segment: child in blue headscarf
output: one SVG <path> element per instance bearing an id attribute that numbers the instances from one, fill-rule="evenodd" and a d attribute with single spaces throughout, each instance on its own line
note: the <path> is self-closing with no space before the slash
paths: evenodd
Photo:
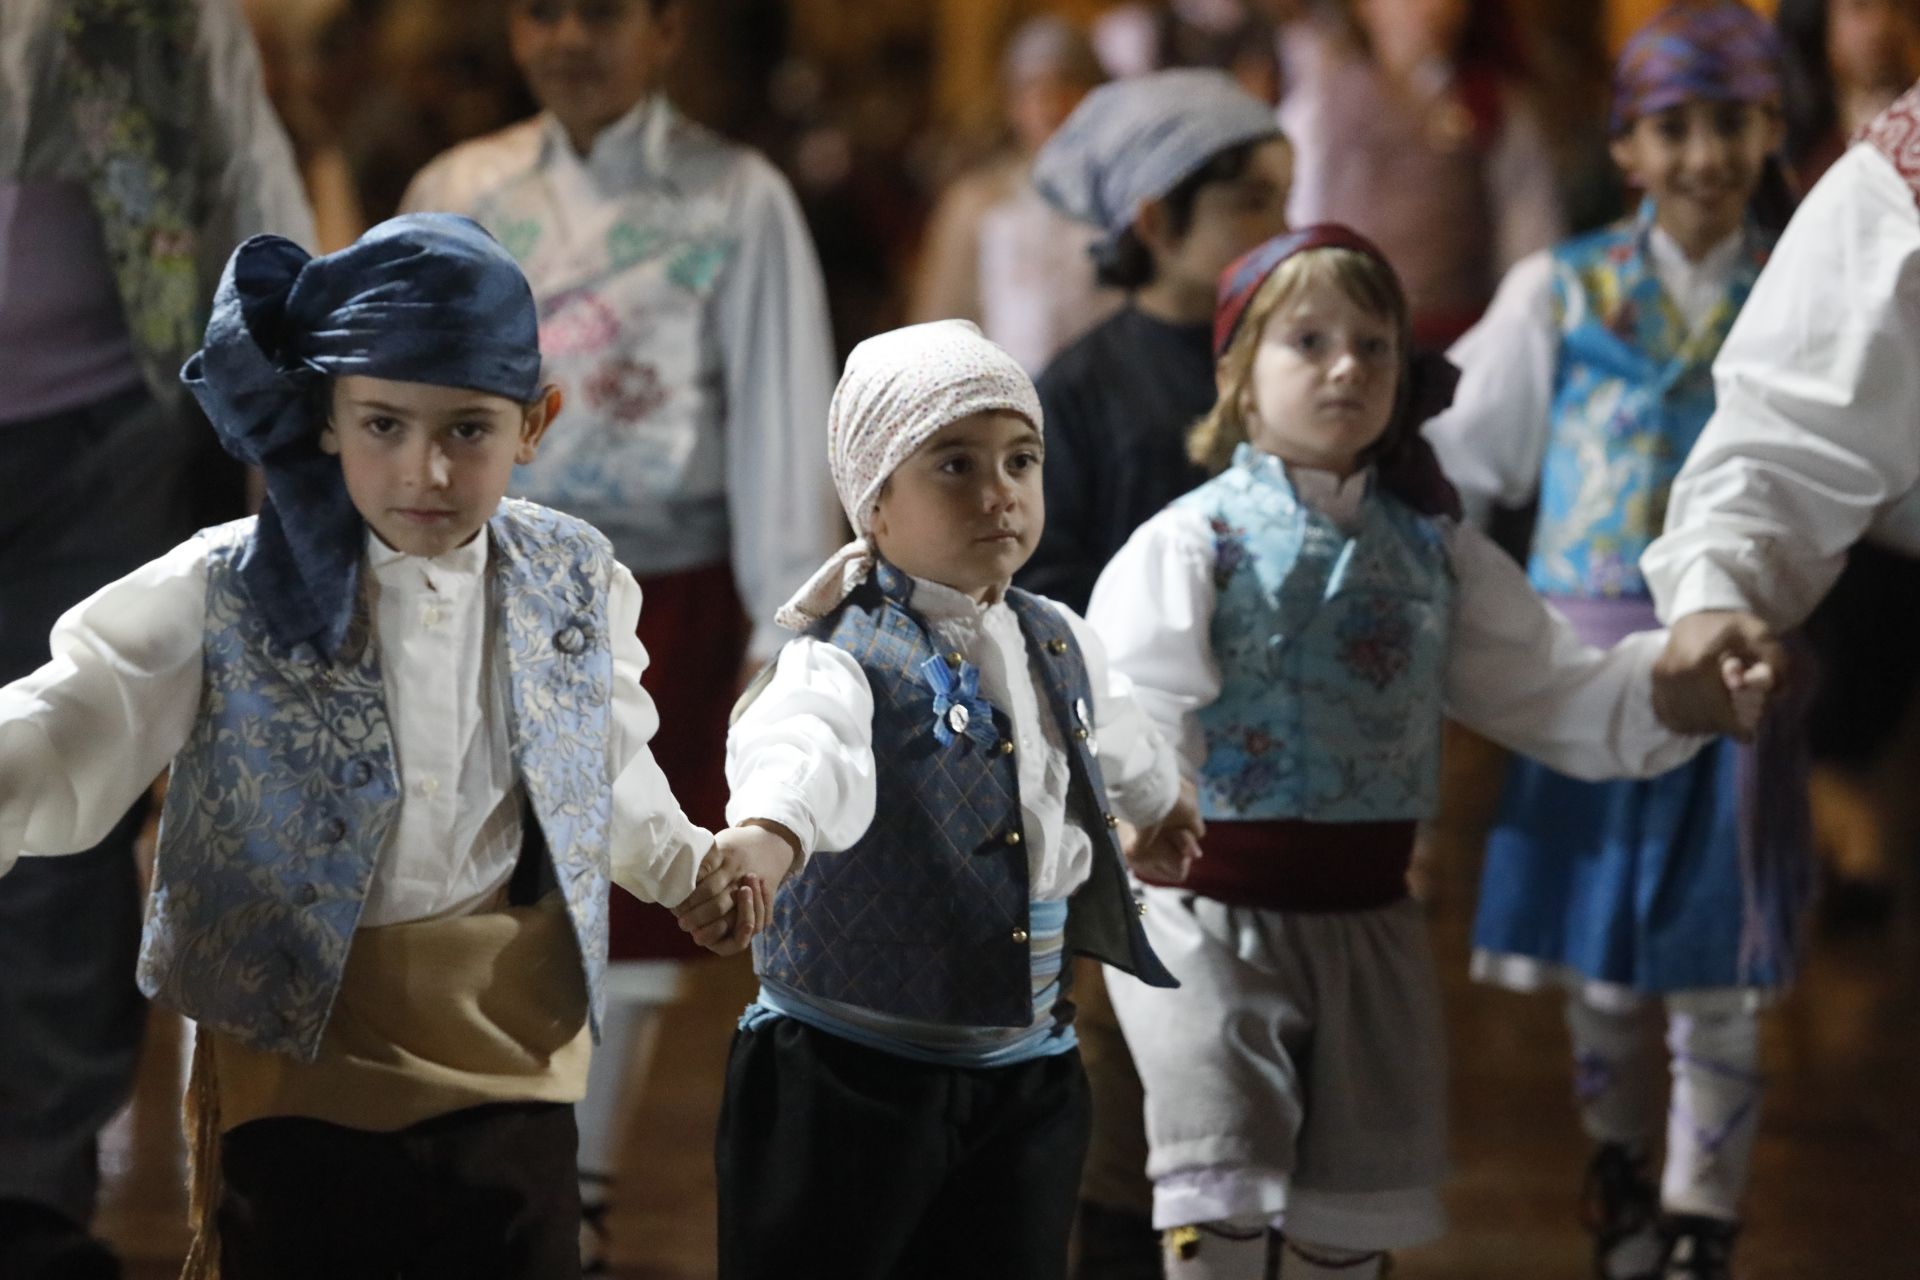
<path id="1" fill-rule="evenodd" d="M 281 237 L 253 237 L 228 262 L 203 347 L 181 374 L 230 452 L 263 470 L 268 498 L 259 517 L 208 530 L 74 607 L 54 629 L 51 663 L 0 691 L 0 849 L 52 854 L 88 847 L 171 759 L 139 983 L 198 1024 L 194 1072 L 196 1238 L 188 1274 L 259 1277 L 579 1275 L 572 1103 L 583 1091 L 605 960 L 607 880 L 670 905 L 719 891 L 736 911 L 721 948 L 740 949 L 760 916 L 733 837 L 714 838 L 685 819 L 647 749 L 658 719 L 638 680 L 648 657 L 634 637 L 640 592 L 590 525 L 503 495 L 512 466 L 531 460 L 561 398 L 542 383 L 533 298 L 514 261 L 472 221 L 422 214 L 384 222 L 347 249 L 316 259 Z"/>
<path id="2" fill-rule="evenodd" d="M 1488 849 L 1475 932 L 1474 976 L 1508 988 L 1564 990 L 1580 1118 L 1596 1144 L 1586 1192 L 1598 1277 L 1725 1277 L 1761 1100 L 1756 1012 L 1791 981 L 1796 918 L 1807 880 L 1805 817 L 1781 810 L 1805 792 L 1790 775 L 1757 789 L 1753 752 L 1722 738 L 1685 766 L 1649 781 L 1581 782 L 1539 763 L 1515 761 Z M 1662 526 L 1674 478 L 1716 406 L 1711 366 L 1773 247 L 1755 201 L 1779 175 L 1781 60 L 1770 24 L 1736 0 L 1672 4 L 1632 37 L 1615 70 L 1613 158 L 1646 196 L 1636 216 L 1519 263 L 1484 319 L 1452 351 L 1465 373 L 1454 408 L 1430 427 L 1431 440 L 1471 506 L 1539 504 L 1528 575 L 1594 645 L 1659 625 L 1638 560 Z M 1664 1127 L 1667 1155 L 1657 1189 L 1650 1170 Z"/>

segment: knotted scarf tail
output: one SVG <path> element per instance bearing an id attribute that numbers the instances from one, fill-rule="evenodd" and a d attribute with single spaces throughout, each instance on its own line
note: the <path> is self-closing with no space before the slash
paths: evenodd
<path id="1" fill-rule="evenodd" d="M 1762 721 L 1753 744 L 1739 749 L 1738 764 L 1740 851 L 1744 914 L 1739 957 L 1742 975 L 1760 979 L 1770 967 L 1774 985 L 1786 985 L 1797 973 L 1802 949 L 1805 914 L 1816 888 L 1808 789 L 1809 755 L 1807 716 L 1817 684 L 1810 647 L 1795 636 L 1789 642 L 1795 674 Z"/>
<path id="2" fill-rule="evenodd" d="M 862 538 L 845 545 L 828 558 L 775 615 L 775 623 L 790 630 L 804 631 L 830 614 L 871 574 L 873 567 L 873 552 L 866 539 Z"/>
<path id="3" fill-rule="evenodd" d="M 201 1029 L 197 1034 L 183 1108 L 183 1129 L 189 1156 L 189 1195 L 188 1214 L 193 1236 L 181 1273 L 181 1280 L 219 1280 L 222 1266 L 217 1216 L 222 1194 L 220 1111 L 217 1069 L 209 1032 Z"/>

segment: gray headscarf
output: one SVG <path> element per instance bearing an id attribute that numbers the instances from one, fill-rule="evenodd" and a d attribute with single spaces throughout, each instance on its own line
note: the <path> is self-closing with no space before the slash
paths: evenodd
<path id="1" fill-rule="evenodd" d="M 1154 73 L 1109 83 L 1090 93 L 1042 149 L 1034 164 L 1033 183 L 1047 201 L 1066 216 L 1102 228 L 1111 239 L 1128 229 L 1143 202 L 1160 198 L 1223 151 L 1239 145 L 1281 135 L 1273 108 L 1244 91 L 1227 73 L 1203 69 L 1181 69 Z"/>

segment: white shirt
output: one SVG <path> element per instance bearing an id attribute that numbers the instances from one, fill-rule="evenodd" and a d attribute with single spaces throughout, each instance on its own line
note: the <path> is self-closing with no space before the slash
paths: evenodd
<path id="1" fill-rule="evenodd" d="M 1711 609 L 1749 609 L 1784 628 L 1808 615 L 1839 575 L 1848 547 L 1865 536 L 1920 555 L 1920 522 L 1913 517 L 1920 476 L 1920 216 L 1912 189 L 1880 152 L 1863 144 L 1853 146 L 1812 189 L 1787 228 L 1723 346 L 1714 370 L 1718 406 L 1673 485 L 1664 534 L 1640 562 L 1663 620 Z"/>
<path id="2" fill-rule="evenodd" d="M 845 850 L 859 840 L 874 818 L 876 796 L 872 738 L 873 695 L 865 673 L 853 657 L 832 644 L 801 636 L 782 649 L 775 674 L 728 734 L 729 823 L 758 818 L 780 822 L 799 836 L 804 852 Z M 943 645 L 980 669 L 980 693 L 1008 716 L 1012 729 L 1032 900 L 1064 899 L 1091 875 L 1095 847 L 1089 833 L 1066 818 L 1070 769 L 1059 727 L 1043 705 L 1030 668 L 1032 660 L 1017 618 L 1003 599 L 984 606 L 952 588 L 916 579 L 911 603 Z M 1165 817 L 1177 798 L 1179 774 L 1171 751 L 1134 702 L 1128 681 L 1110 668 L 1091 628 L 1065 607 L 1051 601 L 1078 641 L 1093 691 L 1092 730 L 1109 803 L 1118 818 L 1143 826 Z"/>
<path id="3" fill-rule="evenodd" d="M 643 578 L 729 562 L 754 627 L 752 653 L 770 658 L 784 639 L 773 614 L 842 541 L 827 461 L 826 420 L 836 370 L 824 286 L 813 245 L 790 185 L 768 161 L 684 119 L 665 99 L 652 99 L 598 133 L 585 157 L 575 151 L 558 122 L 546 114 L 449 150 L 417 175 L 401 203 L 404 210 L 439 209 L 472 215 L 519 259 L 539 304 L 545 373 L 563 387 L 567 402 L 533 465 L 516 473 L 515 492 L 587 519 L 611 538 L 620 559 Z"/>
<path id="4" fill-rule="evenodd" d="M 1519 567 L 1477 530 L 1446 521 L 1443 528 L 1456 582 L 1443 686 L 1446 713 L 1495 741 L 1578 778 L 1651 777 L 1687 761 L 1707 739 L 1677 736 L 1659 724 L 1651 706 L 1651 667 L 1665 640 L 1664 632 L 1636 633 L 1606 653 L 1582 644 L 1565 619 L 1534 592 Z M 1102 573 L 1090 602 L 1089 621 L 1105 643 L 1113 668 L 1132 680 L 1136 701 L 1179 747 L 1188 769 L 1197 771 L 1205 757 L 1204 736 L 1196 714 L 1219 699 L 1222 682 L 1210 639 L 1215 605 L 1213 533 L 1204 514 L 1190 507 L 1167 508 L 1140 527 Z M 1325 509 L 1337 523 L 1355 518 L 1355 476 L 1344 485 L 1322 473 L 1292 468 L 1300 500 Z"/>
<path id="5" fill-rule="evenodd" d="M 1463 372 L 1451 406 L 1423 428 L 1475 523 L 1484 525 L 1491 506 L 1524 507 L 1535 498 L 1552 425 L 1551 410 L 1562 335 L 1553 306 L 1554 259 L 1550 249 L 1525 257 L 1506 275 L 1484 317 L 1449 349 L 1449 357 Z M 1717 305 L 1741 257 L 1745 234 L 1738 231 L 1697 260 L 1691 260 L 1667 232 L 1655 225 L 1648 229 L 1650 263 L 1657 279 L 1690 328 L 1697 327 Z"/>
<path id="6" fill-rule="evenodd" d="M 494 653 L 485 579 L 488 538 L 484 535 L 431 561 L 378 547 L 370 553 L 378 597 L 374 621 L 402 791 L 398 819 L 382 851 L 360 924 L 369 926 L 471 912 L 507 882 L 519 855 L 524 792 L 510 759 L 506 678 Z M 186 742 L 200 710 L 208 543 L 196 537 L 91 596 L 63 615 L 52 634 L 52 661 L 0 690 L 0 872 L 12 863 L 12 850 L 56 855 L 96 845 Z M 686 819 L 646 745 L 658 728 L 657 712 L 639 680 L 648 658 L 636 635 L 640 589 L 622 567 L 612 583 L 609 622 L 613 651 L 611 867 L 614 881 L 642 898 L 676 905 L 690 893 L 712 837 Z"/>

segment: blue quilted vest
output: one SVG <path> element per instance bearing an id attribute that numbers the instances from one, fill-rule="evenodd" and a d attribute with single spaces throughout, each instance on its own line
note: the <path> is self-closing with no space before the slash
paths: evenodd
<path id="1" fill-rule="evenodd" d="M 1453 591 L 1450 561 L 1438 526 L 1376 486 L 1362 508 L 1361 526 L 1351 537 L 1297 498 L 1282 460 L 1242 445 L 1229 469 L 1171 505 L 1203 513 L 1213 533 L 1215 606 L 1210 639 L 1223 684 L 1218 700 L 1198 713 L 1207 751 L 1199 782 L 1204 817 L 1226 820 L 1384 821 L 1425 818 L 1436 799 L 1443 683 Z"/>
<path id="2" fill-rule="evenodd" d="M 925 622 L 910 609 L 911 578 L 882 563 L 875 576 L 810 634 L 851 654 L 866 674 L 874 699 L 873 752 L 877 774 L 877 810 L 868 831 L 845 852 L 818 852 L 776 898 L 771 926 L 753 942 L 756 973 L 806 995 L 848 1003 L 890 1015 L 952 1025 L 1025 1027 L 1035 1018 L 1028 931 L 1029 874 L 1010 725 L 1004 710 L 989 708 L 996 734 L 939 731 L 949 714 L 924 664 L 946 661 Z M 1092 876 L 1071 898 L 1065 940 L 1067 950 L 1092 956 L 1157 986 L 1178 985 L 1152 952 L 1142 931 L 1105 801 L 1087 671 L 1068 626 L 1047 602 L 1013 589 L 1006 598 L 1021 625 L 1044 704 L 1062 730 L 1072 772 L 1067 815 L 1091 834 L 1097 851 Z"/>
<path id="3" fill-rule="evenodd" d="M 372 876 L 399 811 L 401 791 L 380 666 L 364 606 L 338 659 L 328 662 L 304 644 L 289 652 L 270 641 L 235 568 L 254 522 L 246 519 L 210 530 L 202 700 L 191 735 L 173 763 L 139 968 L 140 987 L 200 1023 L 257 1048 L 310 1059 L 317 1052 Z M 611 798 L 609 762 L 612 667 L 607 601 L 615 562 L 603 537 L 583 522 L 529 503 L 507 500 L 492 519 L 489 600 L 497 615 L 493 639 L 510 672 L 512 760 L 540 827 L 573 924 L 597 1033 L 605 958 Z"/>
<path id="4" fill-rule="evenodd" d="M 1722 297 L 1698 328 L 1691 331 L 1658 279 L 1647 249 L 1653 213 L 1650 201 L 1637 218 L 1576 238 L 1554 251 L 1552 299 L 1561 335 L 1529 572 L 1530 581 L 1542 594 L 1594 598 L 1648 598 L 1638 559 L 1663 526 L 1672 481 L 1715 407 L 1711 365 L 1770 252 L 1772 238 L 1750 223 L 1738 263 Z"/>

